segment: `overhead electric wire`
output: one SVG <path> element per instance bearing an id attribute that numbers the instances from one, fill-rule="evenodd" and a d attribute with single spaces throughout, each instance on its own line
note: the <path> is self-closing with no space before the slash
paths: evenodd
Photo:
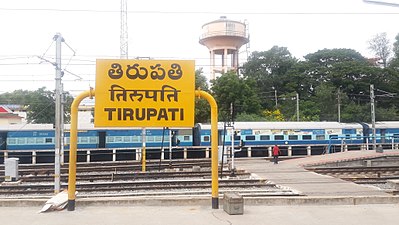
<path id="1" fill-rule="evenodd" d="M 291 12 L 256 12 L 234 11 L 174 11 L 152 10 L 128 10 L 127 13 L 130 14 L 215 14 L 222 15 L 220 14 L 229 15 L 388 15 L 395 15 L 399 14 L 399 12 L 295 12 L 297 11 Z M 36 11 L 40 12 L 44 11 L 55 12 L 63 12 L 86 13 L 120 13 L 120 10 L 106 10 L 84 9 L 68 9 L 46 8 L 0 8 L 0 10 L 5 11 Z"/>

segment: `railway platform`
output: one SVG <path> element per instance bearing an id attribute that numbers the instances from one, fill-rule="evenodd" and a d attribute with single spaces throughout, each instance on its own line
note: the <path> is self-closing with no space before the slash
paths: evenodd
<path id="1" fill-rule="evenodd" d="M 304 166 L 311 166 L 334 162 L 347 162 L 353 160 L 366 160 L 381 156 L 399 156 L 399 151 L 386 150 L 383 154 L 372 151 L 353 151 L 306 157 L 281 161 L 279 164 L 274 164 L 267 158 L 235 159 L 236 168 L 249 171 L 255 176 L 266 179 L 283 187 L 296 190 L 301 196 L 256 198 L 244 199 L 244 215 L 229 215 L 223 209 L 223 205 L 221 201 L 219 209 L 211 209 L 211 201 L 210 196 L 198 197 L 173 196 L 173 199 L 162 197 L 148 199 L 123 197 L 107 198 L 77 199 L 76 210 L 71 212 L 65 210 L 39 214 L 38 212 L 46 200 L 40 199 L 0 200 L 0 215 L 4 224 L 59 224 L 131 224 L 238 224 L 325 224 L 366 224 L 396 224 L 399 219 L 399 198 L 371 186 L 363 186 L 306 170 Z"/>
<path id="2" fill-rule="evenodd" d="M 305 167 L 315 166 L 330 163 L 341 163 L 359 160 L 367 160 L 378 157 L 387 156 L 399 156 L 399 151 L 395 150 L 387 150 L 381 153 L 369 150 L 370 151 L 351 151 L 306 157 L 280 161 L 279 164 L 273 164 L 269 158 L 247 159 L 238 159 L 235 163 L 237 168 L 249 171 L 255 176 L 268 180 L 278 185 L 298 191 L 303 196 L 290 198 L 271 198 L 265 203 L 277 205 L 284 204 L 347 204 L 351 205 L 364 204 L 399 203 L 399 197 L 387 193 L 373 186 L 362 186 L 349 181 L 345 181 L 334 177 L 319 174 L 306 170 Z"/>

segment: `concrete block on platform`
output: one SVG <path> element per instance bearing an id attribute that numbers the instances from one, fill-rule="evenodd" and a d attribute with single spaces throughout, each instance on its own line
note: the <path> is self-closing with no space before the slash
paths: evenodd
<path id="1" fill-rule="evenodd" d="M 244 201 L 242 196 L 237 193 L 233 192 L 227 193 L 225 193 L 223 199 L 223 209 L 230 215 L 242 215 L 244 211 Z"/>

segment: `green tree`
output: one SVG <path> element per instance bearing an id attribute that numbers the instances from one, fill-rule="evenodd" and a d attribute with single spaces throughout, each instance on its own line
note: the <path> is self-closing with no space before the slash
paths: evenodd
<path id="1" fill-rule="evenodd" d="M 28 122 L 33 123 L 50 123 L 54 124 L 55 122 L 55 110 L 54 93 L 50 91 L 46 90 L 45 90 L 44 86 L 43 88 L 39 88 L 39 89 L 30 93 L 29 97 L 31 102 L 28 104 L 27 109 L 27 118 Z"/>
<path id="2" fill-rule="evenodd" d="M 240 122 L 240 121 L 242 122 L 255 121 L 253 122 L 260 121 L 266 121 L 264 117 L 260 115 L 256 114 L 249 114 L 245 113 L 241 113 L 236 116 L 235 121 Z"/>
<path id="3" fill-rule="evenodd" d="M 196 98 L 195 101 L 195 123 L 206 123 L 210 121 L 210 108 L 209 103 L 206 101 L 208 100 Z M 202 68 L 200 69 L 195 71 L 195 89 L 204 91 L 209 92 L 209 89 L 206 77 L 203 74 Z"/>
<path id="4" fill-rule="evenodd" d="M 386 121 L 399 120 L 398 110 L 397 107 L 393 106 L 394 107 L 386 108 L 378 107 L 378 104 L 376 108 L 375 107 L 376 113 L 376 121 Z"/>
<path id="5" fill-rule="evenodd" d="M 262 112 L 266 119 L 266 121 L 284 121 L 284 117 L 280 110 L 278 109 L 274 110 L 270 110 L 272 111 L 266 110 L 265 110 Z"/>
<path id="6" fill-rule="evenodd" d="M 253 114 L 259 114 L 261 108 L 259 99 L 256 93 L 253 88 L 254 84 L 251 80 L 245 80 L 244 78 L 240 78 L 236 73 L 232 72 L 228 72 L 219 77 L 212 81 L 212 93 L 217 102 L 219 110 L 219 118 L 226 121 L 231 119 L 231 118 L 235 119 L 235 116 L 242 113 Z"/>
<path id="7" fill-rule="evenodd" d="M 395 42 L 393 44 L 393 55 L 394 55 L 392 59 L 389 64 L 389 66 L 397 71 L 399 71 L 399 34 L 397 34 L 395 38 Z"/>
<path id="8" fill-rule="evenodd" d="M 371 122 L 371 116 L 370 105 L 368 104 L 361 105 L 354 102 L 349 102 L 351 103 L 346 104 L 342 111 L 341 112 L 341 121 L 344 122 Z"/>
<path id="9" fill-rule="evenodd" d="M 244 78 L 249 79 L 255 81 L 255 87 L 259 95 L 262 99 L 261 103 L 263 108 L 271 108 L 274 106 L 274 102 L 271 97 L 276 89 L 279 92 L 283 92 L 284 81 L 283 77 L 297 61 L 297 59 L 293 58 L 291 54 L 286 47 L 273 46 L 270 50 L 262 52 L 258 52 L 256 51 L 252 53 L 248 60 L 243 66 L 242 71 Z"/>
<path id="10" fill-rule="evenodd" d="M 54 92 L 47 90 L 43 87 L 35 91 L 17 90 L 11 93 L 7 93 L 0 95 L 0 104 L 12 104 L 24 106 L 27 112 L 27 121 L 30 123 L 50 123 L 54 124 L 55 118 L 55 99 Z M 64 99 L 65 103 L 64 108 L 64 122 L 67 123 L 70 121 L 70 108 L 73 98 L 68 92 L 64 94 Z"/>
<path id="11" fill-rule="evenodd" d="M 354 91 L 353 89 L 359 81 L 359 79 L 365 76 L 365 70 L 369 68 L 367 60 L 359 53 L 354 50 L 350 49 L 325 49 L 303 56 L 308 64 L 306 72 L 305 70 L 306 75 L 310 77 L 309 79 L 313 80 L 314 87 L 318 86 L 326 82 L 332 82 L 332 85 L 336 87 L 342 86 L 343 88 L 348 89 Z M 345 84 L 344 82 L 350 82 Z"/>

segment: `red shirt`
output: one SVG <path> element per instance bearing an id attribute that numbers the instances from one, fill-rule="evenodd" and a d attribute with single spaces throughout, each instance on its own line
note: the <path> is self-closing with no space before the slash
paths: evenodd
<path id="1" fill-rule="evenodd" d="M 278 146 L 274 146 L 272 151 L 273 155 L 274 156 L 278 156 L 280 154 L 280 150 Z"/>

